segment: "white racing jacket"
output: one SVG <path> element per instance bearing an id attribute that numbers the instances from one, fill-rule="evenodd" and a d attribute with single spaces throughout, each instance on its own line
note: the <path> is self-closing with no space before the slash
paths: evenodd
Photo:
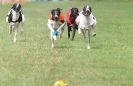
<path id="1" fill-rule="evenodd" d="M 93 15 L 92 12 L 89 16 L 85 16 L 81 13 L 83 12 L 82 10 L 79 14 L 79 15 L 76 20 L 76 24 L 77 23 L 79 28 L 82 29 L 86 29 L 84 28 L 89 29 L 89 26 L 97 24 L 96 23 L 96 19 Z"/>

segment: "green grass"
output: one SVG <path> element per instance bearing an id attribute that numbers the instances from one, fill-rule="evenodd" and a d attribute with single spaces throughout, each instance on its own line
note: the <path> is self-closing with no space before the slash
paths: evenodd
<path id="1" fill-rule="evenodd" d="M 23 9 L 26 19 L 24 27 L 24 33 L 18 35 L 18 39 L 16 43 L 12 43 L 10 36 L 8 32 L 8 27 L 5 21 L 5 17 L 8 11 L 11 6 L 9 5 L 0 5 L 0 86 L 53 86 L 53 83 L 58 80 L 64 80 L 69 83 L 70 86 L 133 86 L 133 40 L 132 42 L 133 36 L 133 25 L 132 27 L 133 21 L 133 13 L 132 9 L 133 3 L 127 2 L 100 2 L 90 1 L 78 2 L 74 2 L 44 3 L 29 3 L 23 4 Z M 63 39 L 57 41 L 56 43 L 58 48 L 52 49 L 51 50 L 51 46 L 49 36 L 49 30 L 47 27 L 47 19 L 49 12 L 52 8 L 63 7 L 63 14 L 69 7 L 77 7 L 81 10 L 84 5 L 89 4 L 93 7 L 93 12 L 97 19 L 97 25 L 96 29 L 97 33 L 97 36 L 92 38 L 91 42 L 92 50 L 86 50 L 85 43 L 81 35 L 76 34 L 75 40 L 71 41 L 67 39 L 67 28 L 65 28 Z"/>

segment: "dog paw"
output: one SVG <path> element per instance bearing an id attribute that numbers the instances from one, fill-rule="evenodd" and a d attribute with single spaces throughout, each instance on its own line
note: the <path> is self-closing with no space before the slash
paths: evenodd
<path id="1" fill-rule="evenodd" d="M 90 44 L 89 46 L 88 44 L 87 49 L 91 49 Z"/>
<path id="2" fill-rule="evenodd" d="M 96 36 L 96 33 L 93 33 L 92 36 Z"/>
<path id="3" fill-rule="evenodd" d="M 59 37 L 61 40 L 62 36 L 62 35 L 60 35 Z"/>
<path id="4" fill-rule="evenodd" d="M 16 43 L 16 39 L 17 41 L 16 37 L 13 37 L 13 42 Z"/>
<path id="5" fill-rule="evenodd" d="M 9 34 L 12 34 L 12 29 L 9 29 Z"/>
<path id="6" fill-rule="evenodd" d="M 55 48 L 55 45 L 53 44 L 52 43 L 51 48 Z"/>
<path id="7" fill-rule="evenodd" d="M 16 39 L 14 39 L 13 42 L 16 43 Z"/>
<path id="8" fill-rule="evenodd" d="M 25 31 L 22 29 L 19 31 L 22 33 Z"/>
<path id="9" fill-rule="evenodd" d="M 52 39 L 57 40 L 57 37 L 55 36 L 52 37 L 54 38 Z"/>

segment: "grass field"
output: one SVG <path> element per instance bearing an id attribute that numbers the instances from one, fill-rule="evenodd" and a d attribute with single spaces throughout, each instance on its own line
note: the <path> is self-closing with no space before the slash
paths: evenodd
<path id="1" fill-rule="evenodd" d="M 27 3 L 23 4 L 23 11 L 25 15 L 26 19 L 24 26 L 24 32 L 17 37 L 18 41 L 14 44 L 11 40 L 10 36 L 8 32 L 8 27 L 5 22 L 5 18 L 8 11 L 11 5 L 0 5 L 0 86 L 53 86 L 53 83 L 58 80 L 64 80 L 69 83 L 70 86 L 133 86 L 133 33 L 132 35 L 133 29 L 133 3 L 131 2 L 98 2 L 92 1 L 78 2 L 68 2 L 50 3 L 52 2 L 46 3 Z M 65 28 L 65 32 L 63 38 L 63 39 L 57 41 L 57 48 L 51 50 L 51 45 L 49 37 L 49 30 L 47 27 L 47 19 L 49 12 L 52 8 L 56 8 L 59 7 L 63 8 L 63 14 L 69 7 L 77 7 L 81 10 L 84 5 L 89 4 L 93 7 L 93 12 L 97 19 L 97 25 L 96 29 L 97 33 L 97 36 L 92 38 L 91 42 L 92 50 L 87 50 L 85 46 L 85 42 L 80 35 L 76 34 L 75 40 L 73 42 L 67 38 L 67 28 Z"/>

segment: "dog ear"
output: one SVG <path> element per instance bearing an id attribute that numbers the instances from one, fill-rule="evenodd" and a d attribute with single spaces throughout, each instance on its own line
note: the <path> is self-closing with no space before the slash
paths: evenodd
<path id="1" fill-rule="evenodd" d="M 79 15 L 79 11 L 77 7 L 76 10 L 77 8 L 77 15 Z"/>
<path id="2" fill-rule="evenodd" d="M 90 5 L 89 8 L 90 12 L 92 12 L 92 9 Z"/>
<path id="3" fill-rule="evenodd" d="M 52 9 L 51 12 L 52 15 L 54 10 L 54 9 Z"/>
<path id="4" fill-rule="evenodd" d="M 58 8 L 57 9 L 57 10 L 61 10 L 60 11 L 64 9 Z"/>
<path id="5" fill-rule="evenodd" d="M 84 6 L 83 9 L 82 15 L 83 14 L 84 16 L 86 9 L 87 6 Z"/>
<path id="6" fill-rule="evenodd" d="M 54 10 L 55 9 L 52 9 L 51 12 L 51 19 L 54 20 L 53 17 L 54 12 L 53 14 Z"/>
<path id="7" fill-rule="evenodd" d="M 74 9 L 75 8 L 71 8 L 71 13 L 73 13 Z"/>
<path id="8" fill-rule="evenodd" d="M 17 9 L 17 11 L 20 11 L 21 10 L 21 6 L 20 3 Z"/>
<path id="9" fill-rule="evenodd" d="M 76 9 L 79 14 L 79 11 L 77 7 Z"/>
<path id="10" fill-rule="evenodd" d="M 86 9 L 86 6 L 84 6 L 83 9 L 84 13 Z"/>
<path id="11" fill-rule="evenodd" d="M 61 13 L 62 8 L 61 10 L 61 8 L 57 8 L 57 12 L 58 10 L 60 16 Z"/>
<path id="12" fill-rule="evenodd" d="M 17 3 L 15 3 L 14 5 L 13 3 L 12 9 L 15 10 L 17 5 Z"/>

